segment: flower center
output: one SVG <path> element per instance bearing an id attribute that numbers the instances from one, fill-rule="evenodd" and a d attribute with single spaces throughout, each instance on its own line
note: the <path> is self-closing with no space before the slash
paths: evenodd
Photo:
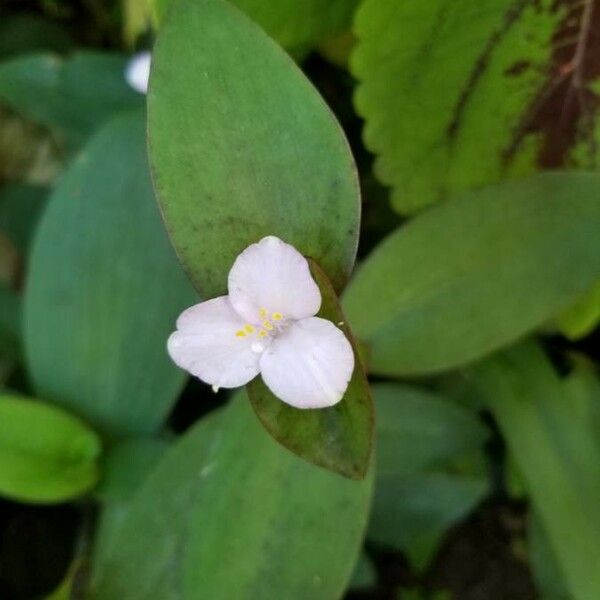
<path id="1" fill-rule="evenodd" d="M 255 338 L 251 346 L 252 350 L 257 353 L 261 353 L 275 336 L 286 326 L 286 320 L 281 312 L 273 312 L 270 317 L 266 308 L 259 309 L 259 320 L 261 323 L 261 327 L 256 327 L 251 324 L 245 324 L 243 328 L 236 331 L 235 336 L 241 339 L 251 336 Z"/>

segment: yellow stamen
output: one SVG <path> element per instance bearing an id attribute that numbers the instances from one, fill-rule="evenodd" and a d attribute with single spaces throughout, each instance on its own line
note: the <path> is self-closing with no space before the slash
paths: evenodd
<path id="1" fill-rule="evenodd" d="M 238 330 L 235 335 L 238 337 L 244 337 L 246 336 L 246 332 L 242 330 Z"/>
<path id="2" fill-rule="evenodd" d="M 274 312 L 272 315 L 272 319 L 275 321 L 278 321 L 282 319 L 282 314 L 278 312 Z"/>
<path id="3" fill-rule="evenodd" d="M 247 323 L 244 327 L 244 330 L 248 333 L 252 333 L 254 332 L 254 328 L 252 325 L 248 324 Z"/>
<path id="4" fill-rule="evenodd" d="M 260 330 L 259 334 L 259 338 L 260 336 L 261 338 L 266 336 L 267 334 L 268 333 L 264 330 Z"/>
<path id="5" fill-rule="evenodd" d="M 262 324 L 265 330 L 269 331 L 273 330 L 274 327 L 273 326 L 269 320 L 264 320 Z"/>
<path id="6" fill-rule="evenodd" d="M 261 319 L 263 319 L 267 316 L 268 312 L 265 308 L 261 308 L 259 311 L 259 315 Z"/>

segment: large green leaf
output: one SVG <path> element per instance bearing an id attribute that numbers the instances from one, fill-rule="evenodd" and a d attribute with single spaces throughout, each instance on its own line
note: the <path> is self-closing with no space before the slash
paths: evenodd
<path id="1" fill-rule="evenodd" d="M 514 459 L 522 475 L 535 510 L 548 537 L 550 547 L 574 599 L 587 600 L 600 597 L 600 572 L 597 567 L 597 559 L 600 554 L 600 446 L 592 421 L 576 409 L 576 400 L 557 375 L 539 348 L 532 344 L 523 344 L 487 361 L 474 369 L 472 375 L 478 382 L 499 425 Z"/>
<path id="2" fill-rule="evenodd" d="M 392 234 L 371 254 L 348 287 L 342 304 L 357 337 L 368 344 L 368 364 L 372 372 L 395 375 L 414 374 L 439 371 L 466 363 L 511 342 L 550 319 L 593 285 L 600 275 L 600 245 L 597 240 L 600 229 L 600 176 L 586 173 L 539 175 L 465 194 L 460 198 L 426 212 Z"/>
<path id="3" fill-rule="evenodd" d="M 365 0 L 357 13 L 354 29 L 359 41 L 351 62 L 353 72 L 359 81 L 355 104 L 366 121 L 364 136 L 367 146 L 378 155 L 376 171 L 383 182 L 393 186 L 392 203 L 400 212 L 413 212 L 449 194 L 542 169 L 569 167 L 594 168 L 599 162 L 597 149 L 600 124 L 596 118 L 599 88 L 598 47 L 593 33 L 600 25 L 599 14 L 593 0 L 570 2 L 511 0 L 432 0 L 426 3 L 419 0 Z"/>
<path id="4" fill-rule="evenodd" d="M 340 597 L 357 558 L 367 515 L 372 479 L 353 481 L 310 465 L 279 446 L 259 425 L 244 396 L 237 398 L 221 413 L 203 420 L 183 437 L 166 455 L 133 501 L 110 557 L 96 565 L 91 597 L 101 600 L 127 600 L 157 598 L 164 600 L 189 600 L 209 598 L 213 600 L 251 599 L 326 600 Z"/>
<path id="5" fill-rule="evenodd" d="M 12 395 L 2 394 L 0 398 L 0 494 L 22 502 L 61 502 L 77 496 L 87 491 L 96 483 L 98 476 L 97 460 L 100 453 L 100 441 L 94 432 L 76 418 L 59 409 L 42 403 Z"/>
<path id="6" fill-rule="evenodd" d="M 485 495 L 489 487 L 482 450 L 487 437 L 485 428 L 472 413 L 443 397 L 415 387 L 395 384 L 376 384 L 373 388 L 378 417 L 377 436 L 377 475 L 375 495 L 367 538 L 407 552 L 415 568 L 422 570 L 427 566 L 448 528 L 467 515 Z"/>
<path id="7" fill-rule="evenodd" d="M 107 433 L 119 435 L 150 432 L 159 427 L 176 398 L 185 376 L 170 362 L 166 350 L 166 340 L 180 311 L 194 302 L 194 294 L 178 265 L 163 228 L 154 200 L 147 166 L 143 113 L 138 111 L 111 121 L 90 141 L 56 188 L 43 215 L 32 250 L 25 302 L 25 340 L 28 365 L 39 395 L 71 408 Z"/>
<path id="8" fill-rule="evenodd" d="M 352 268 L 356 250 L 360 204 L 355 166 L 342 131 L 327 107 L 290 58 L 241 12 L 221 0 L 178 0 L 169 12 L 158 38 L 154 53 L 149 98 L 150 153 L 155 185 L 171 239 L 192 281 L 207 297 L 225 293 L 227 274 L 236 256 L 248 245 L 267 235 L 276 235 L 296 247 L 304 254 L 317 260 L 339 291 Z"/>
<path id="9" fill-rule="evenodd" d="M 355 369 L 344 398 L 333 407 L 317 410 L 300 410 L 287 405 L 272 394 L 259 376 L 247 385 L 249 397 L 263 425 L 277 440 L 303 458 L 349 477 L 360 478 L 365 477 L 370 461 L 374 421 L 373 406 L 367 380 L 355 348 Z M 352 340 L 352 334 L 343 317 L 335 292 L 326 276 L 314 261 L 310 261 L 312 275 L 319 286 L 322 296 L 322 304 L 318 315 L 340 325 L 348 339 Z"/>
<path id="10" fill-rule="evenodd" d="M 79 52 L 68 58 L 48 53 L 21 56 L 0 64 L 0 100 L 18 112 L 41 124 L 51 127 L 63 134 L 71 147 L 78 145 L 91 133 L 107 119 L 119 111 L 142 104 L 144 97 L 131 89 L 125 81 L 124 74 L 127 59 L 124 55 L 95 52 Z"/>

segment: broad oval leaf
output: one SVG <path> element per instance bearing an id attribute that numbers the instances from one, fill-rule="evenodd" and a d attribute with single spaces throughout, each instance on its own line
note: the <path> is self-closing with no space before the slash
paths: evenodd
<path id="1" fill-rule="evenodd" d="M 358 41 L 351 63 L 359 84 L 355 98 L 357 109 L 366 120 L 364 138 L 368 147 L 378 154 L 376 171 L 383 182 L 393 186 L 392 203 L 399 212 L 411 213 L 453 193 L 545 169 L 572 167 L 595 169 L 599 165 L 597 107 L 599 99 L 598 45 L 595 32 L 600 26 L 600 13 L 594 0 L 572 1 L 483 0 L 479 2 L 438 0 L 365 0 L 357 12 L 355 31 Z"/>
<path id="2" fill-rule="evenodd" d="M 21 56 L 0 64 L 0 100 L 21 114 L 62 134 L 71 148 L 76 147 L 108 118 L 123 110 L 142 105 L 144 97 L 131 89 L 125 81 L 124 72 L 128 57 L 115 53 L 79 52 L 68 58 L 50 53 L 44 53 Z"/>
<path id="3" fill-rule="evenodd" d="M 278 441 L 303 458 L 318 465 L 352 478 L 363 478 L 368 470 L 372 446 L 374 415 L 372 400 L 363 367 L 355 347 L 355 369 L 344 398 L 335 406 L 317 410 L 300 410 L 286 404 L 273 395 L 259 376 L 247 385 L 248 395 L 259 418 L 265 427 Z M 310 259 L 311 272 L 321 291 L 322 303 L 318 316 L 338 324 L 350 341 L 354 344 L 351 331 L 343 316 L 334 290 L 326 276 L 316 263 Z"/>
<path id="4" fill-rule="evenodd" d="M 178 0 L 169 12 L 155 46 L 149 96 L 150 153 L 155 186 L 171 240 L 185 268 L 197 288 L 208 297 L 225 293 L 227 274 L 236 256 L 248 245 L 267 235 L 276 235 L 318 261 L 339 291 L 354 264 L 358 232 L 360 203 L 355 166 L 344 135 L 327 106 L 290 58 L 247 17 L 222 0 Z"/>
<path id="5" fill-rule="evenodd" d="M 340 597 L 350 576 L 359 551 L 368 511 L 373 478 L 357 482 L 312 466 L 282 448 L 259 425 L 245 397 L 238 397 L 221 413 L 204 419 L 184 436 L 168 453 L 133 500 L 110 556 L 96 565 L 91 597 L 101 600 L 145 600 L 150 597 L 165 600 L 230 600 L 234 598 L 285 598 L 289 600 L 329 600 Z"/>
<path id="6" fill-rule="evenodd" d="M 586 173 L 556 174 L 541 175 L 472 192 L 419 216 L 387 238 L 367 259 L 349 286 L 343 299 L 343 306 L 357 337 L 368 345 L 368 364 L 373 374 L 410 375 L 441 371 L 467 363 L 513 341 L 550 319 L 593 285 L 600 275 L 600 245 L 597 240 L 600 229 L 600 176 Z"/>
<path id="7" fill-rule="evenodd" d="M 33 245 L 25 299 L 25 342 L 28 365 L 38 394 L 73 410 L 110 435 L 146 434 L 159 427 L 176 398 L 186 376 L 168 360 L 166 340 L 180 311 L 194 302 L 195 296 L 180 268 L 164 231 L 153 196 L 145 151 L 144 113 L 137 111 L 110 121 L 85 147 L 52 194 Z"/>
<path id="8" fill-rule="evenodd" d="M 100 440 L 96 434 L 80 420 L 62 410 L 40 402 L 14 395 L 2 394 L 0 398 L 0 494 L 21 502 L 46 503 L 61 502 L 81 495 L 95 485 L 99 473 L 97 461 L 101 450 Z"/>

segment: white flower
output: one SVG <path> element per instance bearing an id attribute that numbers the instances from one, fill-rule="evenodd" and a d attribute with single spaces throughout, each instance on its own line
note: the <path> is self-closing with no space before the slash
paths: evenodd
<path id="1" fill-rule="evenodd" d="M 193 306 L 182 313 L 177 322 L 177 331 L 170 336 L 167 346 L 170 355 L 176 364 L 215 388 L 231 388 L 244 385 L 260 373 L 265 383 L 278 398 L 297 408 L 319 408 L 334 405 L 342 399 L 354 368 L 354 354 L 350 344 L 342 332 L 332 322 L 314 316 L 321 306 L 321 294 L 310 273 L 307 260 L 292 246 L 273 236 L 269 236 L 250 246 L 239 255 L 229 273 L 228 282 L 229 294 Z"/>
<path id="2" fill-rule="evenodd" d="M 150 73 L 151 61 L 151 51 L 144 51 L 138 53 L 131 58 L 127 64 L 125 71 L 125 78 L 128 84 L 136 91 L 145 94 L 147 93 Z"/>

